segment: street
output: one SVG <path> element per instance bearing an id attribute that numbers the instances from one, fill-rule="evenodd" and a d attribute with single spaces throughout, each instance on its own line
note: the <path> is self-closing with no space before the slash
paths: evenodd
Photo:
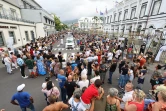
<path id="1" fill-rule="evenodd" d="M 29 92 L 34 99 L 34 105 L 36 109 L 36 111 L 42 111 L 42 110 L 46 105 L 46 103 L 44 95 L 41 91 L 42 87 L 42 83 L 43 83 L 46 76 L 48 76 L 49 75 L 43 76 L 39 76 L 39 77 L 34 79 L 34 78 L 23 79 L 21 76 L 20 70 L 18 69 L 14 69 L 14 74 L 10 75 L 9 76 L 6 72 L 6 68 L 0 63 L 1 68 L 0 69 L 1 73 L 0 74 L 0 90 L 1 88 L 0 95 L 0 100 L 1 98 L 0 105 L 0 109 L 7 109 L 4 111 L 20 111 L 20 110 L 19 106 L 15 106 L 10 103 L 11 98 L 13 94 L 17 92 L 16 87 L 17 89 L 17 86 L 23 83 L 26 85 L 24 91 Z M 111 85 L 107 83 L 108 75 L 108 71 L 107 73 L 105 83 L 105 84 L 101 86 L 105 89 L 104 99 L 100 100 L 103 101 L 102 103 L 97 101 L 95 105 L 95 111 L 104 111 L 105 104 L 105 96 L 106 98 L 108 88 L 113 87 L 118 88 L 118 81 L 117 79 L 119 75 L 118 71 L 118 67 L 113 75 L 113 84 Z M 58 45 L 61 43 L 59 42 L 54 44 L 53 51 L 53 52 L 56 56 L 60 50 L 61 51 L 66 60 L 69 54 L 75 53 L 79 51 L 79 48 L 77 47 L 73 49 L 66 50 L 65 47 L 65 39 L 63 45 Z M 148 73 L 145 78 L 146 78 L 145 81 L 143 88 L 143 89 L 147 94 L 149 89 L 151 89 L 150 80 L 151 75 L 153 70 L 154 70 L 155 64 L 153 65 L 148 66 Z M 51 78 L 51 79 L 55 85 L 56 86 L 58 86 L 58 84 L 54 77 Z M 137 77 L 134 81 L 134 85 L 138 84 L 137 83 Z M 27 68 L 26 67 L 26 72 L 27 76 L 29 74 Z"/>

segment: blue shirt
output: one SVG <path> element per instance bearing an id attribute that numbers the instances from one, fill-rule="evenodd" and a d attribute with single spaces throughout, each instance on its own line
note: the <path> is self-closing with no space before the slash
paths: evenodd
<path id="1" fill-rule="evenodd" d="M 64 87 L 64 85 L 66 81 L 66 77 L 62 75 L 58 74 L 57 79 L 58 77 L 59 86 L 60 88 Z"/>
<path id="2" fill-rule="evenodd" d="M 74 69 L 77 65 L 78 64 L 74 63 L 72 64 L 71 65 L 73 71 Z"/>
<path id="3" fill-rule="evenodd" d="M 19 66 L 23 66 L 24 62 L 23 59 L 19 58 L 17 58 L 17 63 Z"/>
<path id="4" fill-rule="evenodd" d="M 11 100 L 13 100 L 11 101 L 17 100 L 21 108 L 28 107 L 26 106 L 30 105 L 31 101 L 30 102 L 30 97 L 29 93 L 25 92 L 18 92 L 14 94 Z"/>

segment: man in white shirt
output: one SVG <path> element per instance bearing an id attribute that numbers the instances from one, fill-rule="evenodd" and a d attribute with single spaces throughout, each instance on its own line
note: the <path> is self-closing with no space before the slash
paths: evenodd
<path id="1" fill-rule="evenodd" d="M 130 100 L 133 99 L 133 91 L 134 93 L 133 88 L 133 84 L 131 83 L 127 83 L 125 87 L 125 93 L 122 98 L 118 98 L 118 96 L 117 99 L 119 99 L 120 103 L 121 101 L 120 108 L 124 110 L 125 106 L 125 103 Z"/>
<path id="2" fill-rule="evenodd" d="M 109 58 L 107 59 L 108 61 L 109 64 L 111 62 L 113 57 L 113 53 L 111 52 L 109 52 L 107 56 Z"/>
<path id="3" fill-rule="evenodd" d="M 115 58 L 118 59 L 119 59 L 120 56 L 122 52 L 119 48 L 115 53 Z"/>

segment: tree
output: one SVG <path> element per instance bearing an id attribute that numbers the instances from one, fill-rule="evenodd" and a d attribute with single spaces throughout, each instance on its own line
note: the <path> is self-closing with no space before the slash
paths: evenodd
<path id="1" fill-rule="evenodd" d="M 55 15 L 54 16 L 55 28 L 57 31 L 61 31 L 63 29 L 64 30 L 68 28 L 68 26 L 67 25 L 62 23 L 59 18 Z"/>
<path id="2" fill-rule="evenodd" d="M 94 23 L 96 26 L 97 29 L 97 23 L 99 19 L 97 16 L 95 16 L 91 19 L 94 20 Z"/>

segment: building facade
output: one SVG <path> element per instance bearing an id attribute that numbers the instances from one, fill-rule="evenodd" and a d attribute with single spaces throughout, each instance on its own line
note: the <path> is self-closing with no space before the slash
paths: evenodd
<path id="1" fill-rule="evenodd" d="M 124 36 L 128 37 L 130 35 L 150 35 L 155 34 L 157 30 L 164 31 L 166 27 L 166 0 L 123 0 L 122 2 L 118 3 L 115 7 L 108 11 L 108 13 L 104 15 L 104 24 L 103 31 L 114 35 L 115 36 Z"/>
<path id="2" fill-rule="evenodd" d="M 47 35 L 55 33 L 53 17 L 47 12 L 42 9 L 42 7 L 33 0 L 28 0 L 28 3 L 26 1 L 22 0 L 1 0 L 0 3 L 0 47 L 4 47 L 5 48 L 8 46 L 9 42 L 9 40 L 13 39 L 13 46 L 15 47 L 19 47 L 24 45 L 32 40 L 34 40 L 40 36 L 41 37 L 43 37 Z M 49 19 L 48 22 L 45 22 L 46 20 L 44 17 Z M 38 17 L 38 21 L 33 18 L 36 18 Z M 41 14 L 43 15 L 39 18 L 38 16 L 41 15 Z M 35 12 L 37 12 L 40 14 L 35 14 Z M 25 6 L 23 9 L 22 5 Z M 26 3 L 28 4 L 26 5 L 25 3 Z M 22 3 L 23 3 L 25 4 L 21 4 Z M 44 14 L 45 12 L 45 16 Z"/>
<path id="3" fill-rule="evenodd" d="M 78 25 L 79 29 L 86 30 L 97 29 L 102 30 L 103 26 L 103 20 L 99 17 L 81 17 L 78 21 Z"/>

